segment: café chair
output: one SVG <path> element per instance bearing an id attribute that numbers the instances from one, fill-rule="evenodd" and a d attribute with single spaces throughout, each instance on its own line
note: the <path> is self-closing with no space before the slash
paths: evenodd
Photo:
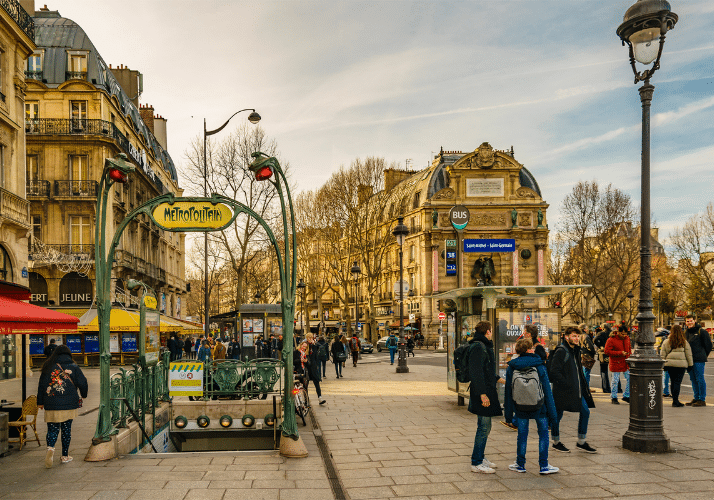
<path id="1" fill-rule="evenodd" d="M 22 414 L 18 420 L 8 423 L 9 427 L 17 427 L 19 434 L 19 439 L 10 440 L 9 442 L 19 442 L 21 451 L 27 437 L 27 427 L 30 427 L 34 432 L 38 445 L 41 445 L 36 429 L 36 425 L 38 412 L 37 399 L 36 395 L 31 395 L 23 402 L 22 409 Z"/>

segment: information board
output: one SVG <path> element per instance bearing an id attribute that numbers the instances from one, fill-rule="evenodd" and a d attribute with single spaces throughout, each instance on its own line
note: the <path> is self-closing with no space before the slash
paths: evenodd
<path id="1" fill-rule="evenodd" d="M 116 353 L 120 352 L 119 340 L 119 336 L 118 333 L 110 333 L 110 339 L 109 337 L 110 351 L 112 353 Z"/>
<path id="2" fill-rule="evenodd" d="M 132 353 L 137 352 L 137 341 L 135 333 L 122 333 L 122 352 L 127 353 Z"/>
<path id="3" fill-rule="evenodd" d="M 445 262 L 446 268 L 446 276 L 457 276 L 457 244 L 456 240 L 446 240 Z"/>
<path id="4" fill-rule="evenodd" d="M 98 334 L 85 334 L 85 353 L 95 353 L 99 352 L 99 341 Z"/>
<path id="5" fill-rule="evenodd" d="M 30 335 L 29 345 L 30 355 L 40 355 L 44 354 L 44 346 L 45 348 L 44 339 L 44 335 Z"/>
<path id="6" fill-rule="evenodd" d="M 169 369 L 169 378 L 168 382 L 169 394 L 171 397 L 178 396 L 186 396 L 203 397 L 203 363 L 199 362 L 171 362 Z"/>
<path id="7" fill-rule="evenodd" d="M 71 335 L 66 335 L 66 344 L 70 350 L 71 353 L 82 353 L 81 336 L 76 334 Z"/>
<path id="8" fill-rule="evenodd" d="M 146 309 L 145 314 L 145 357 L 147 364 L 157 363 L 160 350 L 160 315 L 158 311 L 154 310 Z"/>

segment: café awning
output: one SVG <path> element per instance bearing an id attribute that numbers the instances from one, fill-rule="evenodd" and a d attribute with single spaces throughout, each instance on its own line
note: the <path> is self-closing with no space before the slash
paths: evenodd
<path id="1" fill-rule="evenodd" d="M 38 306 L 26 303 L 11 297 L 0 295 L 0 334 L 59 334 L 76 333 L 79 320 L 75 317 Z"/>
<path id="2" fill-rule="evenodd" d="M 140 312 L 135 310 L 132 311 L 119 308 L 112 308 L 110 318 L 110 331 L 117 332 L 140 332 Z M 97 309 L 94 308 L 87 311 L 79 320 L 79 330 L 83 332 L 99 332 Z M 178 320 L 170 319 L 163 315 L 160 315 L 160 331 L 165 332 L 181 332 L 189 329 Z M 192 331 L 196 328 L 191 325 Z"/>

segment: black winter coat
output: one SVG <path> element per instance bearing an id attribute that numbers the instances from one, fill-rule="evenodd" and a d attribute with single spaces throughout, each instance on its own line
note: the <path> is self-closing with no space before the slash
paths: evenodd
<path id="1" fill-rule="evenodd" d="M 539 342 L 535 344 L 535 349 L 534 353 L 540 357 L 544 363 L 547 359 L 547 353 L 545 350 L 544 346 Z"/>
<path id="2" fill-rule="evenodd" d="M 306 371 L 309 378 L 311 380 L 321 381 L 321 370 L 318 358 L 318 352 L 319 348 L 316 344 L 312 344 L 308 343 L 308 353 L 307 355 L 308 363 L 306 367 Z"/>
<path id="3" fill-rule="evenodd" d="M 344 344 L 339 340 L 334 340 L 331 345 L 330 349 L 332 361 L 334 364 L 338 363 L 337 358 L 339 353 L 346 352 Z"/>
<path id="4" fill-rule="evenodd" d="M 695 324 L 692 328 L 686 330 L 686 338 L 691 347 L 693 362 L 707 362 L 708 355 L 712 350 L 712 343 L 710 335 L 706 330 L 702 329 L 699 324 Z"/>
<path id="5" fill-rule="evenodd" d="M 57 362 L 73 382 L 70 382 L 62 376 L 60 368 L 56 365 L 50 369 L 49 373 L 42 373 L 40 377 L 38 385 L 37 400 L 37 405 L 43 405 L 45 410 L 71 410 L 79 408 L 79 395 L 77 391 L 78 388 L 82 398 L 86 398 L 88 393 L 88 383 L 80 368 L 75 364 L 70 355 L 66 354 L 60 354 L 57 358 Z"/>
<path id="6" fill-rule="evenodd" d="M 577 344 L 572 348 L 566 341 L 549 354 L 553 357 L 548 375 L 553 387 L 553 396 L 556 408 L 560 411 L 580 412 L 581 406 L 581 396 L 585 397 L 589 409 L 595 407 L 589 387 L 585 381 L 581 360 L 580 348 Z"/>
<path id="7" fill-rule="evenodd" d="M 493 343 L 483 335 L 476 334 L 470 343 L 469 354 L 469 377 L 471 381 L 469 391 L 470 391 L 468 411 L 481 416 L 498 416 L 503 415 L 497 392 L 496 384 L 500 377 L 495 374 L 495 360 Z M 483 406 L 481 399 L 483 393 L 489 398 L 490 404 L 487 408 Z"/>
<path id="8" fill-rule="evenodd" d="M 600 332 L 597 336 L 594 337 L 593 341 L 594 345 L 598 348 L 602 348 L 604 349 L 606 343 L 609 337 L 611 330 L 609 329 L 604 329 L 604 330 Z"/>

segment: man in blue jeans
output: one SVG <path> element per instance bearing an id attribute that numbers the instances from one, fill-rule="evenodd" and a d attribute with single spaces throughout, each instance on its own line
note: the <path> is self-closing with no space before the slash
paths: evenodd
<path id="1" fill-rule="evenodd" d="M 386 341 L 386 347 L 388 348 L 390 356 L 390 364 L 394 365 L 394 356 L 397 351 L 398 347 L 398 341 L 394 333 L 392 331 Z"/>
<path id="2" fill-rule="evenodd" d="M 552 428 L 553 450 L 569 454 L 570 450 L 559 440 L 559 424 L 565 411 L 579 413 L 577 449 L 590 453 L 597 453 L 596 449 L 589 445 L 586 440 L 590 409 L 595 407 L 589 387 L 586 383 L 582 368 L 579 342 L 580 330 L 570 326 L 563 337 L 563 343 L 557 346 L 555 350 L 551 352 L 552 359 L 548 375 L 553 386 L 552 391 L 556 408 L 558 425 Z"/>
<path id="3" fill-rule="evenodd" d="M 712 342 L 708 332 L 696 323 L 696 317 L 689 313 L 685 318 L 685 324 L 687 328 L 686 333 L 687 340 L 691 348 L 694 365 L 689 374 L 692 385 L 694 396 L 693 401 L 684 404 L 695 407 L 706 406 L 706 383 L 704 375 L 705 364 L 709 355 L 712 350 Z"/>

